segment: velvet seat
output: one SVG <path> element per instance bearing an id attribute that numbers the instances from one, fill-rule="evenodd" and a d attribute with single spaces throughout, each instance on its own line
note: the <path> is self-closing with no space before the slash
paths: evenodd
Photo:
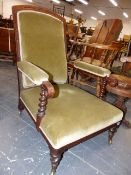
<path id="1" fill-rule="evenodd" d="M 45 116 L 40 125 L 41 129 L 49 140 L 50 144 L 55 148 L 58 149 L 66 145 L 98 131 L 105 127 L 109 126 L 118 121 L 121 120 L 121 111 L 109 104 L 97 98 L 96 97 L 68 84 L 62 85 L 56 85 L 55 88 L 56 96 L 58 97 L 48 100 L 47 108 Z M 32 115 L 36 122 L 36 115 L 38 108 L 40 89 L 41 88 L 37 87 L 26 90 L 21 92 L 21 98 L 24 103 Z M 80 116 L 76 119 L 76 116 Z M 32 101 L 34 102 L 32 105 Z M 101 115 L 101 111 L 103 111 L 102 113 Z M 87 110 L 80 110 L 85 109 Z"/>
<path id="2" fill-rule="evenodd" d="M 17 53 L 18 82 L 19 86 L 19 102 L 18 107 L 21 113 L 24 108 L 28 111 L 33 120 L 36 125 L 37 130 L 41 132 L 47 142 L 50 150 L 52 170 L 50 174 L 54 175 L 63 154 L 67 149 L 84 141 L 98 133 L 108 130 L 109 132 L 109 141 L 111 142 L 112 138 L 122 119 L 123 115 L 122 111 L 92 95 L 76 87 L 72 86 L 67 83 L 67 63 L 66 58 L 65 35 L 65 22 L 64 18 L 44 8 L 32 6 L 13 6 L 13 16 L 16 35 Z"/>

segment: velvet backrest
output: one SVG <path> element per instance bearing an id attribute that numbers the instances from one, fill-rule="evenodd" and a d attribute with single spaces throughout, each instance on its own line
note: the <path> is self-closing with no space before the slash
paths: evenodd
<path id="1" fill-rule="evenodd" d="M 44 70 L 49 74 L 50 80 L 56 83 L 65 83 L 67 80 L 67 70 L 66 53 L 65 44 L 64 25 L 64 21 L 62 18 L 58 18 L 58 15 L 51 13 L 46 9 L 44 10 L 46 11 L 40 11 L 39 7 L 37 12 L 37 7 L 33 7 L 27 6 L 23 10 L 23 5 L 21 11 L 20 9 L 20 5 L 18 9 L 17 12 L 15 7 L 13 7 L 15 12 L 16 17 L 14 17 L 14 20 L 16 20 L 16 24 L 17 30 L 18 35 L 17 40 L 19 40 L 19 45 L 18 49 L 20 60 L 25 60 L 30 62 L 36 65 Z M 35 10 L 32 9 L 34 8 Z"/>

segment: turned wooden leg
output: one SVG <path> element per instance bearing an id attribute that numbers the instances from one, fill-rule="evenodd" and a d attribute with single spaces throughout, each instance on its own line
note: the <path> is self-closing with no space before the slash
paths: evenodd
<path id="1" fill-rule="evenodd" d="M 101 81 L 100 77 L 97 77 L 97 81 L 96 90 L 96 96 L 100 98 L 100 81 L 101 83 L 100 79 Z"/>
<path id="2" fill-rule="evenodd" d="M 127 110 L 127 106 L 126 108 L 125 101 L 128 99 L 126 98 L 121 96 L 117 96 L 117 98 L 114 104 L 114 105 L 120 109 L 124 112 L 124 116 L 122 122 L 122 124 L 128 128 L 131 128 L 131 124 L 128 120 L 127 121 L 125 117 Z"/>
<path id="3" fill-rule="evenodd" d="M 96 96 L 100 98 L 101 99 L 103 99 L 105 92 L 106 88 L 107 78 L 106 77 L 102 78 L 101 77 L 97 77 L 97 83 L 96 92 Z"/>
<path id="4" fill-rule="evenodd" d="M 112 139 L 115 133 L 115 131 L 116 133 L 119 126 L 120 126 L 120 122 L 118 122 L 114 127 L 109 129 L 108 134 L 108 144 L 112 144 Z"/>
<path id="5" fill-rule="evenodd" d="M 67 78 L 67 82 L 70 83 L 70 81 L 72 69 L 68 67 L 67 71 L 68 69 L 67 76 L 68 74 Z"/>
<path id="6" fill-rule="evenodd" d="M 73 84 L 74 82 L 76 71 L 76 70 L 77 69 L 73 68 L 71 76 L 71 82 L 69 83 Z"/>
<path id="7" fill-rule="evenodd" d="M 59 164 L 61 159 L 62 159 L 62 155 L 64 155 L 60 152 L 51 148 L 50 151 L 51 160 L 50 158 L 51 162 L 51 164 L 52 168 L 51 171 L 51 175 L 55 175 L 56 171 L 57 168 Z"/>
<path id="8" fill-rule="evenodd" d="M 25 108 L 21 100 L 22 99 L 19 99 L 18 108 L 20 113 L 21 115 L 21 113 L 24 109 Z"/>
<path id="9" fill-rule="evenodd" d="M 105 77 L 101 79 L 101 83 L 100 96 L 101 99 L 104 99 L 105 94 L 106 90 L 107 81 L 107 77 Z"/>
<path id="10" fill-rule="evenodd" d="M 126 98 L 121 96 L 117 96 L 117 98 L 115 102 L 114 101 L 114 105 L 120 109 L 125 113 L 127 112 L 127 107 L 126 109 L 125 102 Z"/>

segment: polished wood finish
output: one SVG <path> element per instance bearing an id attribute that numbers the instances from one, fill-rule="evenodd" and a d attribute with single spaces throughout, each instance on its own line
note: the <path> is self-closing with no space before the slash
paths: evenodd
<path id="1" fill-rule="evenodd" d="M 56 171 L 57 168 L 62 158 L 62 156 L 64 152 L 65 151 L 62 151 L 56 150 L 51 147 L 50 148 L 50 157 L 52 168 L 51 167 L 51 172 L 52 174 L 50 175 L 55 175 Z"/>
<path id="2" fill-rule="evenodd" d="M 38 112 L 37 116 L 36 125 L 37 130 L 39 130 L 39 128 L 41 121 L 45 114 L 47 102 L 47 99 L 54 96 L 55 92 L 53 85 L 49 82 L 47 81 L 48 82 L 43 82 L 41 86 L 41 91 L 39 101 L 40 102 L 38 106 L 39 106 Z"/>
<path id="3" fill-rule="evenodd" d="M 123 65 L 122 70 L 125 74 L 126 73 L 131 70 L 131 62 L 125 62 Z"/>
<path id="4" fill-rule="evenodd" d="M 81 61 L 85 62 L 101 67 L 109 69 L 116 57 L 119 51 L 120 47 L 119 45 L 107 45 L 95 43 L 89 44 L 91 43 L 86 43 L 86 44 L 88 48 L 86 51 L 88 51 L 88 53 L 87 57 L 85 57 L 81 58 Z M 83 85 L 87 85 L 93 88 L 96 88 L 96 96 L 100 97 L 98 98 L 103 98 L 105 93 L 105 89 L 106 85 L 107 77 L 102 77 L 91 74 L 83 70 L 73 67 L 72 67 L 74 70 L 72 73 L 72 74 L 71 78 L 73 82 L 76 82 Z M 92 85 L 90 82 L 90 78 L 92 78 L 96 80 L 96 86 Z M 70 62 L 69 64 L 68 62 L 68 67 L 71 67 L 71 63 L 73 64 L 73 62 Z M 78 81 L 78 73 L 80 76 L 81 80 Z M 84 79 L 84 83 L 83 81 Z"/>
<path id="5" fill-rule="evenodd" d="M 117 133 L 117 129 L 120 125 L 120 123 L 117 123 L 114 127 L 110 128 L 108 132 L 109 137 L 108 138 L 108 143 L 111 144 L 112 144 L 112 139 L 115 133 L 116 131 Z"/>
<path id="6" fill-rule="evenodd" d="M 130 98 L 131 98 L 131 78 L 121 75 L 113 74 L 111 74 L 108 80 L 107 87 L 106 86 L 107 91 L 117 95 L 116 100 L 114 103 L 114 105 L 120 109 L 124 112 L 125 115 L 127 111 L 127 108 L 125 104 L 125 101 Z M 127 127 L 131 128 L 131 124 L 124 118 L 123 123 L 126 124 Z"/>
<path id="7" fill-rule="evenodd" d="M 84 58 L 80 58 L 84 61 L 101 67 L 108 68 L 112 67 L 113 63 L 117 56 L 117 55 L 119 52 L 122 46 L 121 44 L 117 44 L 113 42 L 113 43 L 109 45 L 94 43 L 91 44 L 87 43 L 86 46 L 87 46 L 86 51 L 83 57 Z"/>
<path id="8" fill-rule="evenodd" d="M 98 25 L 97 25 L 93 34 L 90 40 L 89 39 L 89 43 L 94 43 L 106 45 L 111 45 L 113 41 L 116 41 L 117 40 L 120 33 L 122 29 L 122 21 L 118 19 L 107 19 L 103 21 L 99 21 Z M 90 51 L 90 47 L 87 46 L 86 51 L 83 57 L 88 57 Z M 98 60 L 101 56 L 101 52 L 98 52 L 97 54 L 97 58 Z M 112 63 L 111 64 L 112 66 Z"/>
<path id="9" fill-rule="evenodd" d="M 44 82 L 41 86 L 41 91 L 39 101 L 39 106 L 38 104 L 39 107 L 37 115 L 36 126 L 37 130 L 39 130 L 39 128 L 41 121 L 45 114 L 47 101 L 47 95 L 48 97 L 47 93 L 48 94 L 47 88 L 44 86 Z"/>
<path id="10" fill-rule="evenodd" d="M 90 40 L 90 43 L 108 44 L 111 44 L 111 42 L 117 40 L 122 29 L 123 25 L 122 26 L 122 21 L 119 19 L 107 19 L 103 21 L 99 21 L 98 25 L 97 25 L 93 34 Z"/>

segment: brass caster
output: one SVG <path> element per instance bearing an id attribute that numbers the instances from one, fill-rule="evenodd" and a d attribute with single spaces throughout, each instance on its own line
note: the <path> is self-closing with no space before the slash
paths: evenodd
<path id="1" fill-rule="evenodd" d="M 56 172 L 53 170 L 51 171 L 51 175 L 55 175 Z"/>
<path id="2" fill-rule="evenodd" d="M 112 144 L 112 140 L 110 138 L 108 141 L 109 146 L 110 145 Z"/>
<path id="3" fill-rule="evenodd" d="M 19 110 L 18 113 L 20 118 L 22 115 L 22 111 Z"/>
<path id="4" fill-rule="evenodd" d="M 17 113 L 17 118 L 20 118 L 21 116 L 21 111 L 18 110 Z"/>

